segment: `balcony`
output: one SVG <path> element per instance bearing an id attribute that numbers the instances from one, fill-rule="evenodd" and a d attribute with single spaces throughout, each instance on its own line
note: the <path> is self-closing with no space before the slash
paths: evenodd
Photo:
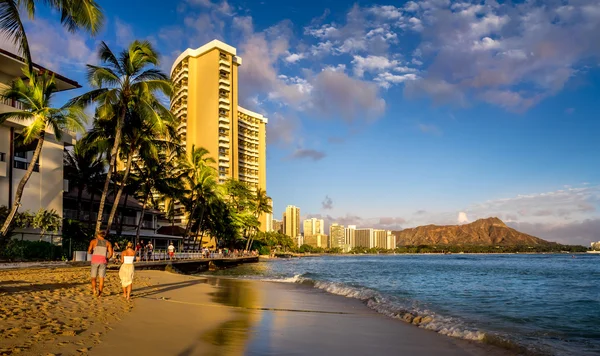
<path id="1" fill-rule="evenodd" d="M 221 122 L 221 120 L 218 121 L 220 121 L 218 127 L 221 129 L 224 129 L 229 130 L 230 128 L 229 124 L 225 124 Z"/>
<path id="2" fill-rule="evenodd" d="M 225 103 L 229 105 L 230 103 L 230 101 L 228 97 L 224 96 L 219 96 L 219 103 Z"/>
<path id="3" fill-rule="evenodd" d="M 219 70 L 222 72 L 230 72 L 230 67 L 229 65 L 221 64 L 221 61 L 219 65 Z"/>
<path id="4" fill-rule="evenodd" d="M 219 142 L 230 142 L 230 140 L 228 136 L 224 136 L 220 135 L 219 138 Z"/>
<path id="5" fill-rule="evenodd" d="M 228 168 L 230 167 L 229 162 L 224 161 L 220 161 L 219 163 L 219 167 L 224 167 Z"/>
<path id="6" fill-rule="evenodd" d="M 219 84 L 219 90 L 224 90 L 228 92 L 230 91 L 230 89 L 229 85 L 221 84 Z"/>
<path id="7" fill-rule="evenodd" d="M 224 109 L 229 110 L 230 106 L 229 104 L 224 104 L 226 103 L 219 102 L 219 104 L 218 108 L 220 109 Z"/>
<path id="8" fill-rule="evenodd" d="M 220 86 L 222 84 L 229 86 L 230 86 L 230 81 L 228 77 L 229 76 L 220 76 L 219 78 L 219 82 Z"/>
<path id="9" fill-rule="evenodd" d="M 221 115 L 223 114 L 219 114 L 219 122 L 222 123 L 229 124 L 229 118 L 226 116 Z"/>
<path id="10" fill-rule="evenodd" d="M 230 147 L 229 142 L 224 141 L 220 140 L 219 141 L 218 146 L 220 147 L 229 149 Z"/>
<path id="11" fill-rule="evenodd" d="M 224 58 L 222 56 L 219 60 L 219 65 L 222 66 L 230 67 L 231 65 L 228 59 L 229 58 Z"/>
<path id="12" fill-rule="evenodd" d="M 227 154 L 225 154 L 219 153 L 219 161 L 229 161 L 229 158 Z"/>

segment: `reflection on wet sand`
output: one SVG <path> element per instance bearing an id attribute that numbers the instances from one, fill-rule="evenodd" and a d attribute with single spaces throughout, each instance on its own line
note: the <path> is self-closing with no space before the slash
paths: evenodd
<path id="1" fill-rule="evenodd" d="M 257 310 L 252 310 L 260 307 L 261 293 L 260 289 L 252 288 L 247 282 L 241 281 L 235 281 L 224 279 L 208 278 L 208 283 L 217 289 L 210 293 L 213 302 L 233 307 L 240 308 L 233 312 L 233 318 L 204 333 L 201 338 L 205 341 L 213 345 L 218 347 L 213 354 L 218 355 L 243 355 L 247 345 L 252 335 L 251 331 L 256 323 L 260 321 L 261 316 L 261 312 Z"/>

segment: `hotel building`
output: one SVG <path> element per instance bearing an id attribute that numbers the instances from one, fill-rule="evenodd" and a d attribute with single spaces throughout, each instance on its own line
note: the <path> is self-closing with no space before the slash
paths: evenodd
<path id="1" fill-rule="evenodd" d="M 356 225 L 347 225 L 349 226 L 344 229 L 345 235 L 345 243 L 350 246 L 350 249 L 356 247 L 355 237 Z"/>
<path id="2" fill-rule="evenodd" d="M 327 235 L 319 233 L 319 234 L 310 235 L 304 236 L 304 242 L 302 243 L 309 245 L 313 247 L 317 247 L 325 249 L 330 247 L 329 242 L 329 238 Z"/>
<path id="3" fill-rule="evenodd" d="M 303 222 L 303 230 L 304 236 L 309 236 L 319 234 L 324 234 L 324 220 L 322 219 L 310 218 L 312 219 L 305 219 Z"/>
<path id="4" fill-rule="evenodd" d="M 196 49 L 187 49 L 175 61 L 171 70 L 171 76 L 174 86 L 174 92 L 171 102 L 171 111 L 181 122 L 178 129 L 187 151 L 191 153 L 192 147 L 205 147 L 216 161 L 215 166 L 218 172 L 218 179 L 221 184 L 230 178 L 246 183 L 253 192 L 259 189 L 266 190 L 266 126 L 268 119 L 259 114 L 238 106 L 238 67 L 242 65 L 242 59 L 237 54 L 237 49 L 216 39 Z M 261 231 L 268 230 L 267 215 L 263 214 L 259 219 L 261 223 Z"/>
<path id="5" fill-rule="evenodd" d="M 334 222 L 330 227 L 329 232 L 330 240 L 330 244 L 329 244 L 331 248 L 340 248 L 345 251 L 348 246 L 345 240 L 345 231 L 344 227 Z"/>
<path id="6" fill-rule="evenodd" d="M 355 233 L 355 245 L 352 247 L 363 247 L 369 249 L 375 247 L 375 240 L 374 229 L 370 228 L 365 229 L 356 229 L 354 233 Z"/>
<path id="7" fill-rule="evenodd" d="M 37 141 L 26 145 L 19 143 L 19 133 L 32 122 L 28 121 L 9 119 L 0 124 L 0 205 L 12 207 L 17 187 L 31 163 L 35 165 L 33 172 L 24 188 L 19 211 L 27 211 L 36 212 L 41 208 L 48 210 L 54 210 L 58 215 L 63 216 L 63 191 L 68 189 L 68 184 L 63 178 L 63 153 L 66 147 L 75 144 L 75 132 L 63 132 L 61 140 L 57 139 L 51 127 L 47 128 L 45 139 L 42 150 L 37 162 L 31 162 Z M 0 92 L 8 88 L 13 80 L 19 77 L 23 77 L 22 69 L 25 64 L 22 58 L 4 50 L 0 49 Z M 82 87 L 78 83 L 55 73 L 55 78 L 58 91 L 63 91 Z M 0 113 L 12 112 L 24 109 L 20 103 L 12 100 L 5 99 L 0 101 Z M 48 70 L 38 65 L 33 64 L 34 70 Z"/>
<path id="8" fill-rule="evenodd" d="M 298 238 L 300 235 L 300 208 L 290 205 L 288 205 L 283 215 L 283 224 L 284 234 L 294 239 Z"/>

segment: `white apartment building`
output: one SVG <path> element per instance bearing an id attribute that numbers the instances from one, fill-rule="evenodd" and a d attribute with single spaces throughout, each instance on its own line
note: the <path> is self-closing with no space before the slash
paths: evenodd
<path id="1" fill-rule="evenodd" d="M 64 132 L 61 140 L 57 140 L 51 128 L 47 129 L 45 140 L 38 162 L 30 162 L 37 142 L 26 145 L 19 144 L 19 133 L 30 123 L 11 119 L 0 124 L 0 204 L 9 207 L 13 205 L 16 189 L 30 164 L 35 164 L 35 168 L 24 190 L 19 211 L 29 210 L 35 212 L 42 208 L 48 210 L 53 210 L 62 217 L 63 213 L 63 192 L 66 188 L 67 183 L 63 180 L 63 154 L 65 147 L 75 144 L 75 133 Z M 22 77 L 22 68 L 25 64 L 20 57 L 0 48 L 0 91 L 5 90 L 15 78 Z M 82 87 L 78 83 L 55 73 L 58 90 L 63 91 Z M 0 113 L 10 112 L 22 109 L 20 103 L 4 99 L 0 104 Z M 48 70 L 34 63 L 34 70 Z"/>

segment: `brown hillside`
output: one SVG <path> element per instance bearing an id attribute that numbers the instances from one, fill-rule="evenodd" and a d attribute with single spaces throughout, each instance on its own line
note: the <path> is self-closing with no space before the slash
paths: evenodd
<path id="1" fill-rule="evenodd" d="M 495 217 L 477 220 L 470 224 L 441 226 L 437 225 L 429 225 L 412 228 L 399 231 L 393 231 L 397 241 L 397 246 L 416 245 L 500 245 L 504 246 L 517 245 L 526 245 L 530 246 L 539 245 L 547 245 L 553 243 L 547 241 L 518 231 L 505 225 L 501 220 Z"/>

